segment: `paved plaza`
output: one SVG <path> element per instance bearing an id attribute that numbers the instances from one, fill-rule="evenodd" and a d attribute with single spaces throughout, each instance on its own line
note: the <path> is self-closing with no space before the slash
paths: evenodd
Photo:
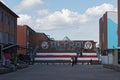
<path id="1" fill-rule="evenodd" d="M 120 80 L 120 72 L 118 72 L 108 69 L 102 67 L 102 65 L 76 65 L 72 67 L 70 64 L 48 64 L 50 65 L 42 64 L 34 64 L 36 65 L 32 65 L 27 68 L 20 70 L 11 73 L 5 74 L 0 75 L 0 80 Z"/>

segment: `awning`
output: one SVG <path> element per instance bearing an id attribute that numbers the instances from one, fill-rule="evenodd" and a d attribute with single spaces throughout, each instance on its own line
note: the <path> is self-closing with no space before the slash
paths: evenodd
<path id="1" fill-rule="evenodd" d="M 2 50 L 4 51 L 5 50 L 15 47 L 20 47 L 16 44 L 8 44 L 4 45 Z"/>

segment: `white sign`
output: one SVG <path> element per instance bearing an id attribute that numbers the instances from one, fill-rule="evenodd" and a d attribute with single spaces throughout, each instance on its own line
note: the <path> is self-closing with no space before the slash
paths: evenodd
<path id="1" fill-rule="evenodd" d="M 91 49 L 92 47 L 92 43 L 90 42 L 85 42 L 84 48 L 87 49 Z"/>
<path id="2" fill-rule="evenodd" d="M 48 42 L 44 41 L 44 43 L 43 41 L 41 45 L 42 49 L 48 49 L 49 45 Z"/>

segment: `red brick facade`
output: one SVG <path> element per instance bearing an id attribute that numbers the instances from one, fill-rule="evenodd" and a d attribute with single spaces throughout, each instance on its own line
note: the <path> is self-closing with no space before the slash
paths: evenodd
<path id="1" fill-rule="evenodd" d="M 99 36 L 100 49 L 107 49 L 107 12 L 100 18 L 99 23 L 99 34 L 100 38 Z"/>
<path id="2" fill-rule="evenodd" d="M 18 16 L 7 7 L 3 4 L 0 2 L 0 31 L 1 35 L 0 33 L 1 37 L 1 41 L 0 39 L 1 43 L 8 44 L 6 43 L 11 43 L 15 44 L 16 42 L 16 38 L 17 24 L 17 18 Z M 8 41 L 7 39 L 8 36 Z M 5 38 L 6 36 L 6 40 Z"/>
<path id="3" fill-rule="evenodd" d="M 18 54 L 25 54 L 30 50 L 28 49 L 32 49 L 36 46 L 33 44 L 34 42 L 35 31 L 32 30 L 29 26 L 25 25 L 18 25 L 17 30 L 17 45 L 18 45 L 22 48 L 18 50 Z"/>
<path id="4" fill-rule="evenodd" d="M 14 55 L 16 53 L 16 49 L 11 48 L 5 49 L 5 45 L 6 46 L 11 45 L 9 44 L 15 45 L 16 44 L 16 40 L 17 34 L 16 36 L 17 31 L 16 33 L 17 29 L 17 20 L 18 16 L 11 10 L 5 5 L 0 1 L 0 45 L 1 43 L 0 48 L 0 50 L 2 49 L 4 53 L 6 52 L 12 54 L 10 55 Z M 1 57 L 1 51 L 0 52 L 0 59 Z M 3 46 L 4 47 L 4 51 L 3 48 L 1 46 Z"/>
<path id="5" fill-rule="evenodd" d="M 49 41 L 50 40 L 46 34 L 44 33 L 36 33 L 35 36 L 35 42 L 34 40 L 35 44 L 34 42 L 35 45 L 40 45 L 42 41 Z"/>
<path id="6" fill-rule="evenodd" d="M 29 52 L 31 49 L 33 51 L 36 46 L 39 46 L 40 42 L 43 41 L 49 40 L 49 38 L 47 37 L 48 36 L 43 33 L 38 33 L 31 29 L 29 26 L 25 25 L 18 25 L 17 30 L 17 44 L 22 47 L 24 48 L 22 50 L 22 48 L 18 50 L 18 54 L 25 54 Z"/>

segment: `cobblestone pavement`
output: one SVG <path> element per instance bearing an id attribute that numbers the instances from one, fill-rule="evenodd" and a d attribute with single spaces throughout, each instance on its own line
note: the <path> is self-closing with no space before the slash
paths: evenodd
<path id="1" fill-rule="evenodd" d="M 70 64 L 53 64 L 49 65 L 43 64 L 34 64 L 36 65 L 32 65 L 28 68 L 22 69 L 23 70 L 18 70 L 18 71 L 6 74 L 0 75 L 0 80 L 120 80 L 120 72 L 118 72 L 108 69 L 102 67 L 102 65 L 76 65 L 72 67 Z"/>

